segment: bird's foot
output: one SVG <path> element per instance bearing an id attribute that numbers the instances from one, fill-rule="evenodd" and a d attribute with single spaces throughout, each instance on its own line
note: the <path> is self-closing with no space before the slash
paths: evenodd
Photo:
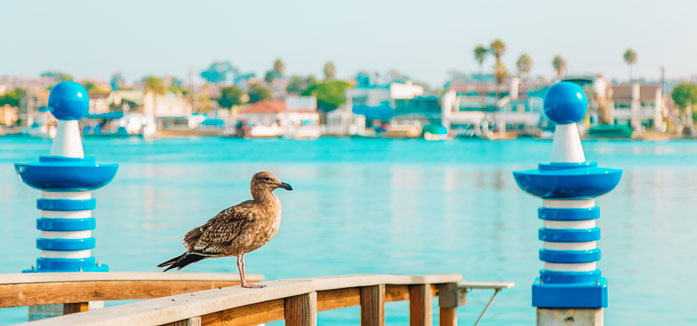
<path id="1" fill-rule="evenodd" d="M 263 288 L 267 285 L 256 284 L 250 283 L 246 283 L 246 282 L 241 284 L 241 287 L 246 288 Z"/>

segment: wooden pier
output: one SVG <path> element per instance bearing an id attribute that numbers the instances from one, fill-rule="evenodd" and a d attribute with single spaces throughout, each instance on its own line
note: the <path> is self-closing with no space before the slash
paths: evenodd
<path id="1" fill-rule="evenodd" d="M 385 325 L 385 303 L 409 300 L 410 325 L 433 325 L 433 298 L 439 296 L 439 325 L 457 325 L 456 307 L 466 304 L 466 293 L 472 289 L 494 289 L 494 295 L 487 305 L 486 310 L 501 289 L 513 287 L 513 283 L 464 282 L 459 274 L 407 275 L 351 275 L 295 279 L 264 282 L 267 287 L 260 289 L 249 289 L 233 286 L 239 284 L 239 278 L 228 274 L 158 273 L 109 273 L 16 274 L 11 274 L 16 279 L 0 283 L 0 307 L 63 303 L 67 312 L 81 312 L 26 323 L 21 325 L 151 325 L 255 325 L 285 319 L 285 325 L 317 326 L 317 312 L 359 306 L 361 325 Z M 86 311 L 86 301 L 106 300 L 143 299 L 156 298 L 123 305 Z M 260 281 L 260 275 L 249 275 L 249 280 Z"/>

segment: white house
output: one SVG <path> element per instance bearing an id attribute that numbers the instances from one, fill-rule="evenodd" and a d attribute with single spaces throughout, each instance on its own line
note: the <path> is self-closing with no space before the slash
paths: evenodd
<path id="1" fill-rule="evenodd" d="M 317 108 L 317 101 L 315 96 L 287 96 L 285 100 L 286 108 L 284 118 L 282 121 L 282 126 L 284 130 L 284 136 L 291 138 L 317 138 L 321 135 L 319 123 L 320 117 Z"/>
<path id="2" fill-rule="evenodd" d="M 627 85 L 617 85 L 612 87 L 612 99 L 610 105 L 612 118 L 616 124 L 621 124 L 630 125 L 635 131 L 641 131 L 652 128 L 657 131 L 665 131 L 666 127 L 663 118 L 663 105 L 664 99 L 662 93 L 662 89 L 660 85 L 653 85 L 635 83 Z"/>

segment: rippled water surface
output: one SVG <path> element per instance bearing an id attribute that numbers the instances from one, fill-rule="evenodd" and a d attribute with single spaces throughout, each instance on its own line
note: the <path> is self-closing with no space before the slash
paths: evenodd
<path id="1" fill-rule="evenodd" d="M 535 168 L 537 163 L 548 160 L 552 142 L 527 140 L 489 142 L 459 140 L 430 143 L 421 140 L 323 139 L 312 141 L 199 138 L 193 139 L 164 139 L 151 142 L 135 139 L 85 139 L 86 154 L 96 156 L 99 162 L 120 162 L 120 169 L 113 183 L 96 192 L 97 246 L 93 254 L 114 271 L 155 271 L 157 264 L 184 251 L 180 243 L 183 233 L 229 206 L 249 198 L 248 181 L 254 172 L 268 169 L 293 186 L 294 192 L 276 191 L 284 206 L 281 230 L 269 244 L 247 256 L 247 271 L 275 279 L 354 273 L 460 273 L 469 281 L 514 281 L 517 287 L 501 292 L 480 325 L 533 325 L 536 311 L 531 305 L 531 283 L 539 271 L 537 230 L 541 225 L 535 212 L 541 201 L 518 190 L 511 173 L 516 170 Z M 586 156 L 603 166 L 625 169 L 618 189 L 598 200 L 603 237 L 599 244 L 603 254 L 599 267 L 609 281 L 609 307 L 604 314 L 608 325 L 687 325 L 697 323 L 697 217 L 697 142 L 687 141 L 667 142 L 585 141 Z M 1 137 L 0 142 L 0 220 L 0 245 L 5 251 L 0 273 L 15 273 L 31 266 L 39 253 L 35 247 L 38 192 L 23 185 L 14 173 L 13 162 L 30 161 L 49 152 L 50 140 Z M 468 297 L 468 305 L 457 310 L 461 325 L 472 325 L 491 293 L 477 290 Z M 319 314 L 319 324 L 358 325 L 359 310 L 352 308 Z M 188 272 L 237 272 L 234 257 L 204 261 L 187 267 Z M 408 324 L 407 303 L 387 304 L 388 325 Z M 27 308 L 0 309 L 0 325 L 24 320 Z"/>

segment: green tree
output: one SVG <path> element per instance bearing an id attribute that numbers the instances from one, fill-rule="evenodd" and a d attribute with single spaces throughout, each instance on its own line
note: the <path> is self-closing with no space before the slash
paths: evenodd
<path id="1" fill-rule="evenodd" d="M 690 83 L 683 83 L 677 85 L 673 88 L 671 93 L 671 97 L 680 110 L 683 111 L 687 107 L 692 104 L 697 104 L 697 85 Z"/>
<path id="2" fill-rule="evenodd" d="M 72 75 L 71 74 L 58 71 L 47 71 L 42 73 L 41 72 L 41 77 L 45 77 L 54 78 L 60 81 L 73 81 L 74 79 Z"/>
<path id="3" fill-rule="evenodd" d="M 266 87 L 258 83 L 255 83 L 251 85 L 250 84 L 248 92 L 249 96 L 249 103 L 252 103 L 257 102 L 263 100 L 271 99 L 271 91 Z"/>
<path id="4" fill-rule="evenodd" d="M 273 71 L 278 74 L 278 75 L 283 76 L 285 72 L 285 65 L 281 59 L 279 58 L 278 58 L 274 61 L 273 66 Z"/>
<path id="5" fill-rule="evenodd" d="M 316 78 L 312 75 L 306 76 L 307 77 L 297 76 L 292 76 L 290 80 L 286 89 L 288 93 L 295 94 L 300 94 L 310 87 L 314 86 L 317 82 Z"/>
<path id="6" fill-rule="evenodd" d="M 314 85 L 303 92 L 302 95 L 307 96 L 312 95 L 317 98 L 318 109 L 323 112 L 327 112 L 335 109 L 341 104 L 345 103 L 345 95 L 346 89 L 351 88 L 351 84 L 345 81 L 337 80 L 330 81 L 327 81 Z"/>
<path id="7" fill-rule="evenodd" d="M 174 94 L 180 94 L 184 96 L 188 96 L 190 92 L 189 89 L 187 89 L 180 86 L 182 85 L 171 84 L 168 88 L 167 86 L 167 91 Z"/>
<path id="8" fill-rule="evenodd" d="M 697 85 L 690 83 L 684 83 L 676 85 L 672 90 L 671 97 L 674 102 L 678 107 L 680 112 L 681 120 L 684 123 L 686 119 L 686 111 L 687 107 L 691 107 L 695 104 L 697 104 Z M 697 120 L 697 109 L 696 111 L 693 106 L 692 115 L 693 121 Z"/>
<path id="9" fill-rule="evenodd" d="M 560 56 L 562 55 L 556 55 L 553 60 L 552 64 L 557 73 L 557 77 L 560 78 L 564 77 L 566 73 L 566 61 Z"/>
<path id="10" fill-rule="evenodd" d="M 324 64 L 323 71 L 325 79 L 326 80 L 331 80 L 335 79 L 336 71 L 336 67 L 333 62 L 330 61 Z"/>
<path id="11" fill-rule="evenodd" d="M 19 107 L 21 102 L 22 98 L 26 92 L 24 89 L 17 88 L 5 93 L 0 95 L 0 107 L 7 105 L 14 107 Z"/>
<path id="12" fill-rule="evenodd" d="M 496 83 L 499 85 L 508 74 L 507 70 L 501 59 L 506 50 L 505 44 L 501 39 L 496 39 L 490 43 L 490 51 L 495 58 L 495 66 L 494 64 Z"/>
<path id="13" fill-rule="evenodd" d="M 245 94 L 243 90 L 233 84 L 232 86 L 225 87 L 221 88 L 221 96 L 217 100 L 220 107 L 227 108 L 231 108 L 234 106 L 242 104 L 242 98 Z"/>
<path id="14" fill-rule="evenodd" d="M 521 54 L 516 63 L 518 74 L 520 77 L 527 76 L 527 75 L 530 71 L 533 65 L 533 62 L 531 58 L 527 53 L 522 53 L 524 54 Z"/>
<path id="15" fill-rule="evenodd" d="M 273 65 L 272 69 L 266 72 L 264 77 L 264 81 L 267 83 L 272 83 L 275 79 L 279 78 L 283 78 L 285 70 L 285 65 L 281 59 L 277 58 L 273 63 Z"/>
<path id="16" fill-rule="evenodd" d="M 92 82 L 87 82 L 83 85 L 88 92 L 89 93 L 94 93 L 107 94 L 110 92 L 109 89 L 102 88 Z"/>
<path id="17" fill-rule="evenodd" d="M 635 64 L 637 59 L 637 55 L 635 51 L 633 49 L 629 48 L 624 52 L 623 58 L 625 62 L 629 67 L 629 71 L 630 81 L 631 83 L 633 81 L 632 74 L 632 68 L 634 64 Z"/>
<path id="18" fill-rule="evenodd" d="M 153 97 L 153 102 L 154 110 L 157 110 L 157 99 L 158 95 L 166 95 L 167 89 L 163 80 L 156 76 L 152 75 L 145 78 L 146 93 L 152 93 Z"/>
<path id="19" fill-rule="evenodd" d="M 270 70 L 266 72 L 264 77 L 264 81 L 269 84 L 273 82 L 273 80 L 275 80 L 277 76 L 276 72 L 274 70 Z"/>
<path id="20" fill-rule="evenodd" d="M 167 87 L 166 87 L 164 82 L 161 78 L 152 75 L 145 78 L 145 84 L 146 92 L 150 92 L 154 94 L 160 95 L 164 95 L 167 91 Z"/>
<path id="21" fill-rule="evenodd" d="M 480 76 L 483 72 L 483 64 L 487 57 L 489 53 L 488 49 L 482 45 L 477 45 L 474 49 L 474 57 L 480 67 L 480 72 L 479 70 Z"/>

